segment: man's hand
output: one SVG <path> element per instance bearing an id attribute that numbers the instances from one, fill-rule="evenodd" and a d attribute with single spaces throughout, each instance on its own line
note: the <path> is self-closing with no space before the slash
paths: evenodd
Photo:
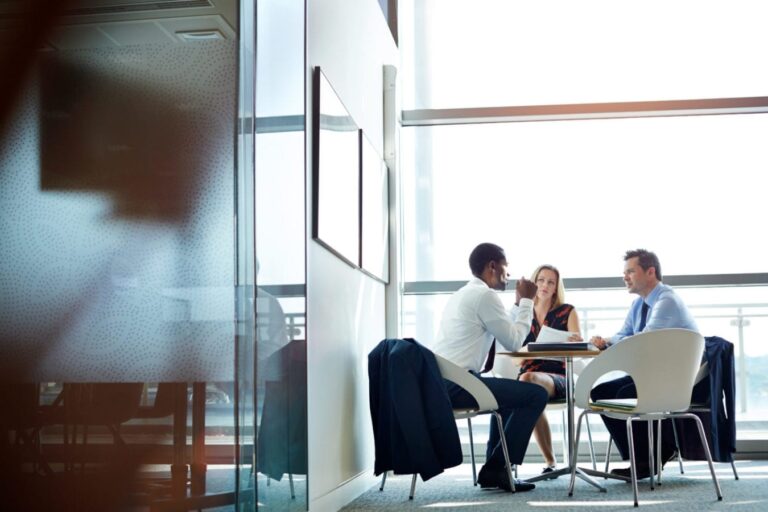
<path id="1" fill-rule="evenodd" d="M 606 349 L 608 346 L 608 339 L 600 337 L 601 336 L 595 336 L 590 339 L 590 343 L 592 344 L 599 349 L 602 350 Z"/>
<path id="2" fill-rule="evenodd" d="M 520 299 L 523 298 L 533 299 L 535 297 L 537 290 L 536 284 L 522 276 L 516 283 L 516 304 L 519 304 Z"/>

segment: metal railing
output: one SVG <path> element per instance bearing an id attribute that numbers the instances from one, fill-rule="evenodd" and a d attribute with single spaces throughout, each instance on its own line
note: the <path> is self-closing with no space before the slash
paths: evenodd
<path id="1" fill-rule="evenodd" d="M 737 303 L 733 304 L 705 304 L 688 306 L 698 322 L 708 319 L 730 319 L 730 325 L 737 328 L 737 339 L 728 339 L 733 343 L 736 360 L 736 385 L 739 404 L 739 412 L 744 413 L 748 412 L 749 380 L 749 359 L 746 354 L 746 335 L 745 328 L 751 325 L 750 319 L 757 318 L 768 318 L 768 312 L 758 312 L 757 310 L 768 310 L 768 303 Z M 626 307 L 590 307 L 586 308 L 577 308 L 580 316 L 581 326 L 584 338 L 589 339 L 592 335 L 590 331 L 595 328 L 595 322 L 604 321 L 614 321 L 618 318 L 623 319 L 626 312 Z M 726 310 L 732 309 L 733 313 L 720 313 L 716 314 L 696 313 L 700 310 L 713 310 L 711 309 Z M 621 314 L 621 316 L 600 316 L 611 310 Z M 718 333 L 702 333 L 706 335 L 714 335 Z"/>
<path id="2" fill-rule="evenodd" d="M 759 377 L 764 373 L 762 369 L 754 369 L 755 359 L 748 356 L 747 347 L 749 340 L 768 338 L 768 327 L 756 329 L 752 321 L 759 318 L 768 318 L 768 303 L 724 303 L 722 304 L 704 304 L 688 305 L 695 319 L 700 325 L 705 336 L 715 335 L 720 336 L 734 343 L 736 378 L 737 413 L 746 414 L 758 404 L 750 402 L 749 398 L 756 383 L 751 381 L 750 376 Z M 587 341 L 592 335 L 616 332 L 623 322 L 627 311 L 627 306 L 614 307 L 610 306 L 591 306 L 577 309 L 580 319 L 583 338 Z M 729 320 L 728 325 L 734 329 L 727 332 L 708 332 L 703 326 L 707 321 L 717 319 Z M 416 311 L 404 311 L 401 316 L 403 333 L 411 334 L 416 326 Z M 423 298 L 431 294 L 420 294 Z M 764 392 L 768 395 L 768 387 Z M 439 310 L 433 313 L 439 315 Z"/>

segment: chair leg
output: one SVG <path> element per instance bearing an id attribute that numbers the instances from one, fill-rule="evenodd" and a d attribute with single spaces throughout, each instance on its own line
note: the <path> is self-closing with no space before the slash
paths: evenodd
<path id="1" fill-rule="evenodd" d="M 472 467 L 473 485 L 477 487 L 477 477 L 475 457 L 473 436 L 471 418 L 467 418 L 468 427 L 469 435 L 469 440 L 471 459 Z"/>
<path id="2" fill-rule="evenodd" d="M 86 454 L 88 437 L 88 425 L 84 423 L 83 428 L 82 453 L 80 463 L 81 470 L 81 474 L 85 473 L 86 458 Z"/>
<path id="3" fill-rule="evenodd" d="M 609 434 L 608 442 L 606 451 L 604 472 L 607 473 L 609 472 L 609 467 L 612 445 L 613 445 L 612 436 Z"/>
<path id="4" fill-rule="evenodd" d="M 634 448 L 634 442 L 632 424 L 632 417 L 626 419 L 626 427 L 629 445 L 630 461 L 630 469 L 634 500 L 634 506 L 638 508 L 638 489 L 636 469 L 636 458 Z"/>
<path id="5" fill-rule="evenodd" d="M 590 424 L 588 418 L 590 416 L 585 416 L 585 423 L 587 430 L 589 444 L 590 452 L 590 456 L 592 464 L 592 468 L 596 471 L 596 458 L 591 431 Z"/>
<path id="6" fill-rule="evenodd" d="M 21 442 L 32 449 L 33 461 L 33 468 L 36 473 L 42 472 L 43 476 L 49 476 L 53 475 L 53 471 L 47 461 L 43 458 L 42 453 L 40 430 L 41 427 L 37 426 L 32 431 L 30 435 L 26 436 L 23 430 L 17 432 L 16 444 L 17 443 Z"/>
<path id="7" fill-rule="evenodd" d="M 71 462 L 70 459 L 72 451 L 73 451 L 71 447 L 69 447 L 70 442 L 69 433 L 69 428 L 68 419 L 66 419 L 62 426 L 63 442 L 65 449 L 64 461 L 63 463 L 65 471 L 70 470 L 70 466 Z"/>
<path id="8" fill-rule="evenodd" d="M 501 416 L 498 412 L 494 411 L 493 410 L 493 414 L 496 418 L 498 428 L 505 461 L 505 465 L 509 482 L 510 482 L 511 492 L 515 492 L 515 483 L 511 466 L 504 428 L 503 422 Z"/>
<path id="9" fill-rule="evenodd" d="M 289 482 L 291 497 L 291 499 L 295 499 L 296 498 L 295 493 L 293 478 L 291 473 L 288 474 L 289 478 Z"/>
<path id="10" fill-rule="evenodd" d="M 684 475 L 684 467 L 683 467 L 681 451 L 678 434 L 676 427 L 676 423 L 674 419 L 671 419 L 676 449 L 678 462 L 680 469 L 680 473 Z M 735 466 L 735 461 L 732 459 L 730 463 L 732 468 L 733 475 L 735 480 L 740 480 Z"/>
<path id="11" fill-rule="evenodd" d="M 415 490 L 417 474 L 413 474 L 410 491 L 409 498 L 409 500 L 413 500 L 414 494 L 415 494 Z"/>
<path id="12" fill-rule="evenodd" d="M 682 461 L 681 450 L 675 421 L 673 419 L 671 420 L 672 424 L 673 432 L 675 443 L 678 461 L 681 474 L 684 474 L 684 470 Z"/>
<path id="13" fill-rule="evenodd" d="M 647 433 L 648 441 L 648 465 L 650 476 L 649 474 L 650 489 L 654 491 L 654 474 L 655 470 L 654 453 L 656 446 L 654 443 L 654 436 L 653 431 L 655 424 L 653 420 L 648 420 L 647 425 L 648 435 Z"/>
<path id="14" fill-rule="evenodd" d="M 382 475 L 382 478 L 379 490 L 382 491 L 383 491 L 386 480 L 387 475 L 387 471 L 384 471 Z"/>
<path id="15" fill-rule="evenodd" d="M 660 487 L 662 483 L 663 463 L 661 459 L 662 430 L 662 420 L 658 420 L 657 424 L 656 445 L 656 466 L 657 482 Z"/>
<path id="16" fill-rule="evenodd" d="M 716 475 L 713 462 L 709 448 L 705 432 L 701 420 L 694 414 L 688 413 L 678 417 L 691 418 L 695 420 L 699 432 L 699 436 L 703 446 L 706 455 L 716 492 L 718 500 L 722 500 L 722 493 Z"/>

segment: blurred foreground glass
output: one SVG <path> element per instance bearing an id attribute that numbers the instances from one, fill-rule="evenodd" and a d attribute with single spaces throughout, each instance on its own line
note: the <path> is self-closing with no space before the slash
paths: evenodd
<path id="1" fill-rule="evenodd" d="M 239 187 L 238 147 L 239 5 L 233 1 L 191 10 L 169 4 L 151 14 L 110 11 L 92 2 L 61 2 L 62 18 L 16 16 L 12 2 L 4 6 L 4 22 L 16 23 L 32 37 L 14 37 L 14 54 L 28 57 L 24 62 L 3 59 L 2 76 L 23 76 L 14 94 L 2 95 L 10 103 L 0 137 L 0 288 L 0 371 L 2 375 L 2 474 L 4 502 L 14 509 L 112 509 L 130 504 L 159 506 L 163 503 L 234 506 L 239 442 L 236 403 L 255 399 L 238 393 L 235 377 L 237 348 L 254 351 L 255 323 L 242 305 L 254 307 L 255 288 L 237 262 L 255 255 L 236 253 L 241 232 L 233 228 Z M 179 37 L 204 31 L 211 37 Z M 22 45 L 33 41 L 33 51 Z"/>

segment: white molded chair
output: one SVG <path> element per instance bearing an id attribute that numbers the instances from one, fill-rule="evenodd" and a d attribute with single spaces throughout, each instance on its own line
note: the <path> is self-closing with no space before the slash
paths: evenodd
<path id="1" fill-rule="evenodd" d="M 656 456 L 658 480 L 658 484 L 661 485 L 663 468 L 661 464 L 660 456 L 661 444 L 661 424 L 657 422 L 657 449 Z M 675 422 L 673 420 L 672 426 L 676 449 L 676 456 L 681 474 L 685 473 L 682 459 L 680 446 Z M 709 365 L 705 360 L 701 365 L 698 371 L 694 382 L 694 386 L 709 375 Z M 710 406 L 706 404 L 692 403 L 687 412 L 711 412 Z M 611 449 L 613 439 L 609 436 L 605 460 L 605 472 L 608 473 L 609 468 Z M 735 480 L 739 480 L 739 477 L 733 459 L 730 463 Z"/>
<path id="2" fill-rule="evenodd" d="M 480 380 L 463 368 L 434 353 L 441 374 L 443 378 L 461 387 L 471 395 L 478 404 L 478 408 L 466 409 L 453 409 L 454 419 L 467 419 L 469 425 L 470 439 L 470 446 L 474 485 L 477 485 L 477 481 L 471 423 L 471 418 L 483 414 L 491 414 L 495 416 L 500 434 L 500 438 L 506 466 L 507 473 L 513 493 L 514 487 L 513 469 L 509 459 L 509 453 L 504 432 L 504 427 L 501 416 L 498 412 L 498 403 L 488 387 Z M 417 475 L 415 473 L 412 478 L 409 499 L 413 500 Z M 382 477 L 380 492 L 384 487 L 387 473 L 385 472 Z"/>
<path id="3" fill-rule="evenodd" d="M 575 388 L 575 404 L 584 410 L 578 419 L 574 457 L 577 457 L 582 418 L 590 414 L 602 414 L 613 418 L 626 420 L 629 443 L 631 474 L 634 497 L 634 505 L 638 507 L 638 490 L 632 426 L 632 421 L 647 421 L 649 425 L 648 432 L 648 447 L 654 447 L 652 421 L 670 418 L 686 418 L 695 420 L 707 458 L 717 498 L 721 501 L 722 495 L 715 471 L 702 423 L 698 417 L 687 411 L 690 405 L 691 393 L 699 367 L 704 346 L 704 338 L 694 331 L 682 329 L 663 329 L 634 335 L 607 349 L 582 371 Z M 590 400 L 590 392 L 596 381 L 603 375 L 613 371 L 624 371 L 633 378 L 637 392 L 637 399 L 606 400 L 595 403 Z M 573 469 L 569 488 L 569 496 L 573 495 L 576 473 Z M 649 467 L 654 468 L 654 450 L 649 450 Z M 652 489 L 654 485 L 652 473 L 649 481 Z"/>

